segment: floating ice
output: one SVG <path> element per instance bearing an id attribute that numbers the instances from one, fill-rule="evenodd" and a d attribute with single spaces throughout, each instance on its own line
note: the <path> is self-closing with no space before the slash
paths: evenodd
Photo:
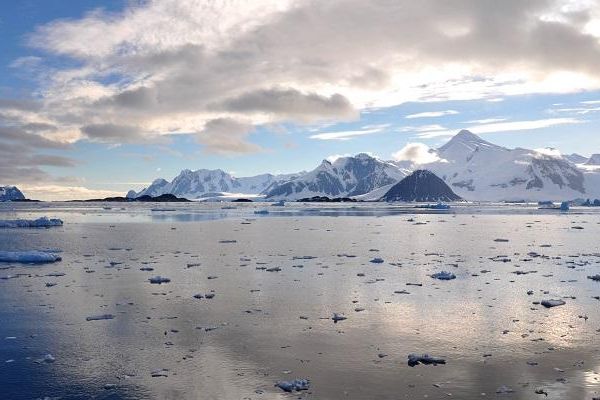
<path id="1" fill-rule="evenodd" d="M 553 308 L 551 307 L 561 306 L 566 304 L 565 301 L 561 300 L 553 299 L 549 299 L 551 300 L 545 300 L 541 301 L 541 305 L 547 308 Z"/>
<path id="2" fill-rule="evenodd" d="M 42 217 L 34 220 L 19 219 L 13 220 L 0 220 L 0 228 L 31 228 L 52 227 L 61 226 L 63 225 L 63 221 L 59 219 L 50 219 L 46 217 Z"/>
<path id="3" fill-rule="evenodd" d="M 100 314 L 102 315 L 97 315 L 86 317 L 86 321 L 92 321 L 105 320 L 109 320 L 114 319 L 114 315 L 110 314 Z"/>
<path id="4" fill-rule="evenodd" d="M 42 359 L 43 362 L 48 363 L 54 363 L 56 360 L 54 356 L 50 354 L 46 354 Z"/>
<path id="5" fill-rule="evenodd" d="M 432 364 L 430 365 L 446 364 L 446 360 L 442 358 L 436 357 L 431 356 L 427 354 L 408 354 L 408 365 L 412 367 L 421 364 L 428 365 Z"/>
<path id="6" fill-rule="evenodd" d="M 155 276 L 148 279 L 151 284 L 156 284 L 169 283 L 171 280 L 168 278 L 160 276 Z"/>
<path id="7" fill-rule="evenodd" d="M 348 318 L 344 316 L 337 313 L 334 313 L 332 319 L 334 322 L 335 323 L 339 322 L 337 321 L 342 321 L 347 319 Z"/>
<path id="8" fill-rule="evenodd" d="M 595 281 L 600 281 L 600 274 L 595 274 L 597 275 L 587 276 L 587 278 L 592 280 Z"/>
<path id="9" fill-rule="evenodd" d="M 385 261 L 381 258 L 377 257 L 372 259 L 369 261 L 372 263 L 382 263 Z"/>
<path id="10" fill-rule="evenodd" d="M 296 379 L 289 381 L 280 381 L 275 384 L 275 386 L 281 389 L 286 392 L 300 391 L 304 390 L 308 390 L 310 385 L 308 379 Z"/>
<path id="11" fill-rule="evenodd" d="M 61 261 L 62 258 L 54 253 L 38 251 L 0 251 L 0 262 L 13 262 L 30 264 L 51 263 Z"/>
<path id="12" fill-rule="evenodd" d="M 432 278 L 442 280 L 451 280 L 456 278 L 456 275 L 450 272 L 444 271 L 440 271 L 442 272 L 435 273 L 431 275 Z"/>
<path id="13" fill-rule="evenodd" d="M 514 391 L 513 389 L 505 385 L 501 385 L 496 391 L 497 394 L 506 394 L 513 393 Z"/>

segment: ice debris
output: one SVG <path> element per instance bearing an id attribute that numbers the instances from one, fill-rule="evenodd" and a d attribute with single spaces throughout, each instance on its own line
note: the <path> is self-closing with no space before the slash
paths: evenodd
<path id="1" fill-rule="evenodd" d="M 557 299 L 551 299 L 549 300 L 545 300 L 541 301 L 541 305 L 547 308 L 553 308 L 551 307 L 561 306 L 566 304 L 565 301 Z"/>
<path id="2" fill-rule="evenodd" d="M 99 315 L 95 315 L 86 317 L 86 321 L 92 321 L 105 320 L 109 320 L 114 319 L 114 315 L 110 314 L 103 314 Z"/>
<path id="3" fill-rule="evenodd" d="M 412 367 L 421 364 L 428 365 L 432 364 L 430 365 L 446 364 L 446 360 L 442 358 L 436 357 L 431 356 L 427 354 L 408 354 L 408 365 Z"/>
<path id="4" fill-rule="evenodd" d="M 288 392 L 308 390 L 310 386 L 308 379 L 296 379 L 289 381 L 278 381 L 275 386 L 286 392 Z"/>

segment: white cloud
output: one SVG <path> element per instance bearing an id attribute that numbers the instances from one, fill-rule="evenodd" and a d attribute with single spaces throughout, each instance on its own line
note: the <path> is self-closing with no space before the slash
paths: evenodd
<path id="1" fill-rule="evenodd" d="M 386 128 L 380 127 L 375 128 L 358 130 L 341 131 L 320 133 L 309 136 L 311 139 L 326 140 L 337 140 L 344 141 L 349 140 L 354 137 L 359 136 L 369 135 L 382 132 Z"/>
<path id="2" fill-rule="evenodd" d="M 507 96 L 538 93 L 569 93 L 600 88 L 600 45 L 598 41 L 598 2 L 591 1 L 564 8 L 564 0 L 506 1 L 457 0 L 452 2 L 431 0 L 385 2 L 353 0 L 187 1 L 128 1 L 124 10 L 116 13 L 97 10 L 78 18 L 57 20 L 36 28 L 27 41 L 31 46 L 41 49 L 42 59 L 22 58 L 13 65 L 28 65 L 38 84 L 34 91 L 38 100 L 32 107 L 0 105 L 10 113 L 15 127 L 40 122 L 56 127 L 52 132 L 36 133 L 48 140 L 74 142 L 88 137 L 105 142 L 125 143 L 154 140 L 158 135 L 172 133 L 194 133 L 204 145 L 204 149 L 219 154 L 242 154 L 264 150 L 251 141 L 250 127 L 267 124 L 312 124 L 357 118 L 360 110 L 416 102 L 481 99 L 497 102 Z M 368 128 L 344 133 L 330 132 L 314 135 L 317 140 L 341 140 L 376 133 Z M 0 172 L 11 179 L 17 178 L 26 166 L 21 163 Z M 232 123 L 207 131 L 212 120 Z M 440 129 L 427 131 L 433 136 L 443 134 Z"/>
<path id="3" fill-rule="evenodd" d="M 559 125 L 584 123 L 584 121 L 573 118 L 549 118 L 546 119 L 518 121 L 502 122 L 477 125 L 467 127 L 466 129 L 476 134 L 481 134 L 505 132 L 513 132 L 527 130 L 534 130 L 546 128 Z M 431 129 L 418 132 L 417 137 L 422 138 L 431 138 L 452 136 L 456 134 L 456 130 L 448 129 Z"/>
<path id="4" fill-rule="evenodd" d="M 347 153 L 345 154 L 336 154 L 326 157 L 326 160 L 330 162 L 330 163 L 334 163 L 337 159 L 350 156 L 352 155 Z"/>
<path id="5" fill-rule="evenodd" d="M 446 110 L 442 111 L 424 112 L 421 113 L 411 114 L 404 117 L 408 119 L 421 118 L 429 118 L 440 117 L 450 115 L 454 115 L 459 114 L 459 112 L 455 110 Z"/>
<path id="6" fill-rule="evenodd" d="M 409 161 L 416 164 L 428 164 L 433 162 L 440 161 L 440 159 L 436 153 L 425 144 L 421 143 L 407 143 L 403 148 L 396 152 L 392 154 L 393 160 L 398 161 Z"/>
<path id="7" fill-rule="evenodd" d="M 561 154 L 560 150 L 553 148 L 538 148 L 533 150 L 535 151 L 535 152 L 545 156 L 557 157 L 561 157 Z"/>

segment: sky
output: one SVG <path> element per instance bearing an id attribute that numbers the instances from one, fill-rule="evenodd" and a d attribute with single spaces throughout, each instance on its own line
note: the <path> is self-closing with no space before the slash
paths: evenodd
<path id="1" fill-rule="evenodd" d="M 233 1 L 167 0 L 157 1 L 85 0 L 24 0 L 0 3 L 0 185 L 17 185 L 30 198 L 53 200 L 122 195 L 130 189 L 140 189 L 159 176 L 170 180 L 183 169 L 219 168 L 240 177 L 266 173 L 288 173 L 313 169 L 325 158 L 367 152 L 386 160 L 427 156 L 427 149 L 439 147 L 461 129 L 468 129 L 491 142 L 508 147 L 555 148 L 564 154 L 577 153 L 587 156 L 600 151 L 600 3 L 594 0 L 419 0 L 321 0 Z"/>

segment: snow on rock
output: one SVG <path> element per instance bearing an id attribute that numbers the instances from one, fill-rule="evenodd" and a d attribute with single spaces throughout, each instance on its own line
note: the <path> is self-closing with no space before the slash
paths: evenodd
<path id="1" fill-rule="evenodd" d="M 0 220 L 0 228 L 31 228 L 50 227 L 63 226 L 63 221 L 59 219 L 50 218 L 42 217 L 34 220 L 19 219 L 13 220 Z"/>
<path id="2" fill-rule="evenodd" d="M 0 262 L 10 262 L 30 264 L 36 264 L 51 263 L 63 260 L 62 258 L 55 253 L 39 251 L 0 251 Z"/>
<path id="3" fill-rule="evenodd" d="M 384 161 L 364 153 L 351 157 L 341 157 L 332 162 L 324 159 L 318 167 L 302 176 L 272 186 L 265 192 L 266 198 L 294 200 L 316 196 L 339 197 L 347 197 L 363 195 L 369 193 L 378 188 L 396 183 L 407 175 L 407 171 L 390 162 Z"/>

